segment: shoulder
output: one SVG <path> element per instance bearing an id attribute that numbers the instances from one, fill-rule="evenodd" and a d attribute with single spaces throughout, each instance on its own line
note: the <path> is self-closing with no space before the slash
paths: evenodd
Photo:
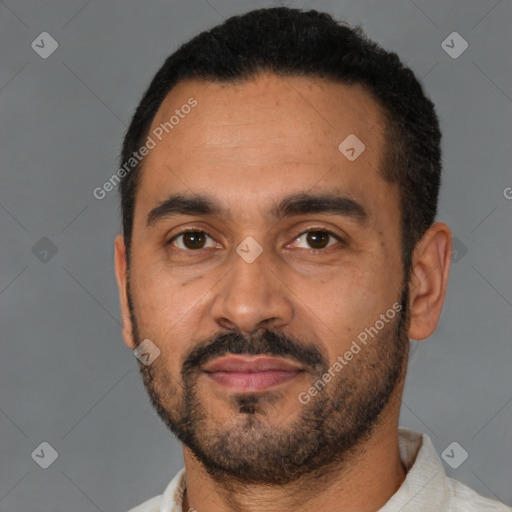
<path id="1" fill-rule="evenodd" d="M 512 508 L 511 508 L 500 502 L 483 496 L 478 493 L 463 483 L 448 477 L 446 481 L 448 487 L 451 495 L 451 503 L 450 512 L 512 512 Z"/>

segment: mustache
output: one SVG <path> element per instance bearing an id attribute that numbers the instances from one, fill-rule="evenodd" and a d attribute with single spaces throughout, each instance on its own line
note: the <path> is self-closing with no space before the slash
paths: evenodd
<path id="1" fill-rule="evenodd" d="M 233 332 L 223 333 L 201 343 L 192 350 L 185 360 L 182 366 L 182 376 L 199 370 L 201 366 L 215 358 L 223 356 L 229 353 L 240 355 L 263 355 L 292 358 L 306 366 L 311 368 L 315 374 L 328 367 L 327 358 L 314 344 L 307 344 L 296 338 L 282 333 L 270 330 L 266 330 L 256 336 L 245 336 L 239 332 Z"/>

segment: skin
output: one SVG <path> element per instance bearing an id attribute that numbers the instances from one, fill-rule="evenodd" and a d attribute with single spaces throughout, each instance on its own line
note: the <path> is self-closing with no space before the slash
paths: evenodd
<path id="1" fill-rule="evenodd" d="M 383 116 L 372 96 L 363 87 L 342 85 L 320 79 L 263 75 L 236 85 L 188 81 L 179 83 L 169 94 L 157 113 L 150 130 L 164 122 L 192 96 L 199 103 L 146 157 L 136 201 L 132 241 L 130 287 L 140 337 L 152 339 L 162 351 L 153 370 L 181 389 L 181 364 L 197 343 L 234 328 L 248 335 L 266 326 L 314 343 L 331 363 L 348 350 L 353 339 L 395 303 L 403 286 L 398 188 L 382 179 L 379 168 L 386 141 L 382 132 Z M 183 447 L 187 484 L 183 510 L 212 511 L 339 511 L 341 495 L 344 510 L 367 512 L 379 510 L 400 487 L 406 474 L 399 457 L 397 431 L 405 373 L 386 405 L 371 436 L 320 479 L 311 475 L 286 485 L 274 486 L 228 482 L 224 486 L 206 471 L 187 446 Z M 447 285 L 451 255 L 451 232 L 444 223 L 435 223 L 415 248 L 409 290 L 408 337 L 420 341 L 434 333 L 440 316 Z M 367 221 L 326 213 L 301 215 L 275 220 L 268 213 L 282 197 L 299 192 L 338 193 L 359 202 L 368 213 Z M 227 215 L 211 216 L 178 215 L 147 228 L 147 213 L 173 193 L 207 193 L 227 208 Z M 296 397 L 312 384 L 311 375 L 306 373 L 280 386 L 274 402 L 265 407 L 265 420 L 270 428 L 287 428 L 304 407 Z M 209 424 L 234 429 L 241 419 L 226 390 L 198 378 L 198 395 L 207 408 Z M 128 303 L 125 241 L 120 234 L 115 241 L 115 262 L 123 321 L 123 335 L 126 345 L 133 350 L 141 340 L 134 339 L 134 327 Z M 201 252 L 165 245 L 181 228 L 193 228 L 208 232 L 213 240 Z M 347 243 L 331 239 L 330 247 L 313 252 L 301 234 L 311 230 L 331 230 Z M 356 134 L 367 148 L 353 163 L 342 155 L 337 146 L 350 134 Z M 234 250 L 248 235 L 254 238 L 264 251 L 253 263 L 247 263 Z"/>

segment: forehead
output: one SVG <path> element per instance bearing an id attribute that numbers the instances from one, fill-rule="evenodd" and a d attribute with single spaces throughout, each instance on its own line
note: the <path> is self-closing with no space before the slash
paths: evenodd
<path id="1" fill-rule="evenodd" d="M 294 77 L 280 77 L 270 74 L 263 74 L 251 79 L 237 83 L 186 81 L 179 83 L 167 96 L 156 114 L 148 133 L 155 144 L 143 162 L 137 202 L 149 209 L 172 193 L 209 194 L 238 206 L 240 215 L 274 202 L 282 195 L 316 188 L 325 191 L 338 190 L 349 196 L 375 203 L 387 199 L 393 187 L 382 179 L 379 172 L 385 147 L 384 117 L 378 104 L 364 87 L 357 85 L 345 85 L 316 78 Z"/>

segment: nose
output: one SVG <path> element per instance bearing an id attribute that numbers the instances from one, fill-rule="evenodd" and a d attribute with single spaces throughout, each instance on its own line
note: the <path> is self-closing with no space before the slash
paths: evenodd
<path id="1" fill-rule="evenodd" d="M 290 291 L 278 276 L 278 269 L 272 266 L 264 251 L 256 260 L 250 263 L 246 261 L 235 252 L 232 257 L 231 268 L 225 278 L 220 282 L 211 307 L 211 313 L 214 321 L 221 327 L 225 329 L 236 329 L 248 334 L 263 328 L 278 328 L 290 323 L 293 316 L 293 307 L 288 295 Z"/>

